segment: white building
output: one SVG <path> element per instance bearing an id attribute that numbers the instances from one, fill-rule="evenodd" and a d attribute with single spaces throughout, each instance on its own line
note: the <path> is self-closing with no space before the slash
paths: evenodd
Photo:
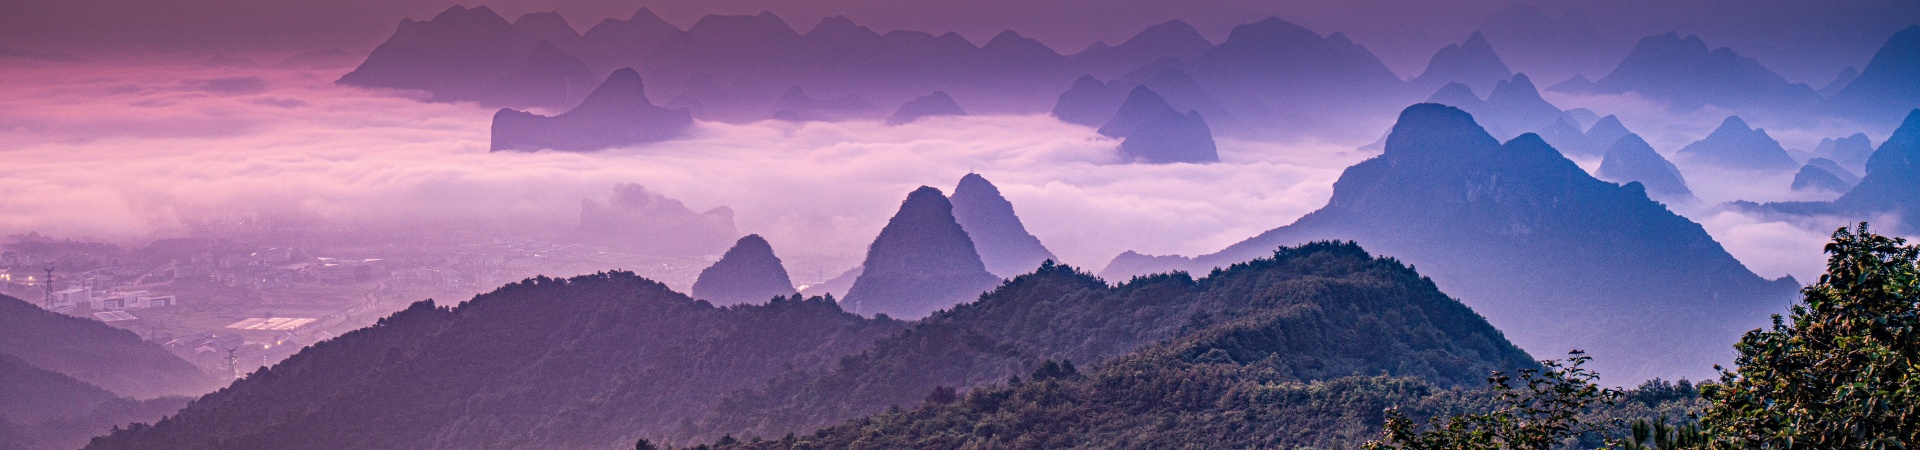
<path id="1" fill-rule="evenodd" d="M 179 304 L 176 296 L 162 296 L 154 295 L 148 291 L 142 290 L 109 294 L 92 297 L 91 305 L 94 310 L 101 311 L 112 311 L 136 309 L 164 306 L 175 306 Z"/>

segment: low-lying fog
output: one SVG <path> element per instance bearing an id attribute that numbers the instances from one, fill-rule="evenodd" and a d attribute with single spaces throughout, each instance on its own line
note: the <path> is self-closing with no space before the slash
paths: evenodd
<path id="1" fill-rule="evenodd" d="M 723 205 L 733 209 L 740 232 L 765 235 L 798 278 L 837 273 L 853 265 L 908 191 L 922 184 L 948 190 L 969 170 L 987 176 L 1012 201 L 1028 228 L 1065 262 L 1097 270 L 1119 252 L 1206 254 L 1323 206 L 1341 169 L 1373 155 L 1360 142 L 1255 142 L 1221 139 L 1222 163 L 1207 165 L 1118 165 L 1114 140 L 1043 115 L 939 118 L 892 128 L 876 121 L 839 123 L 700 123 L 685 140 L 595 153 L 487 153 L 490 109 L 467 104 L 422 103 L 404 93 L 333 86 L 341 71 L 212 68 L 199 65 L 92 58 L 75 63 L 30 62 L 0 70 L 0 235 L 35 231 L 54 236 L 138 245 L 150 239 L 191 234 L 209 223 L 292 223 L 362 233 L 401 229 L 497 228 L 557 233 L 577 225 L 582 199 L 605 197 L 616 183 L 637 183 L 699 211 Z M 1678 206 L 1760 275 L 1811 280 L 1825 269 L 1819 248 L 1838 221 L 1773 221 L 1711 207 L 1723 201 L 1827 199 L 1788 191 L 1789 173 L 1760 177 L 1682 164 L 1681 169 L 1704 205 Z M 1578 98 L 1548 95 L 1561 108 L 1589 107 L 1603 115 L 1617 114 L 1665 155 L 1705 135 L 1727 115 L 1724 111 L 1671 112 L 1630 98 Z M 1810 149 L 1822 138 L 1865 132 L 1878 144 L 1891 130 L 1852 129 L 1830 122 L 1801 127 L 1755 120 L 1790 149 Z M 1376 137 L 1392 124 L 1384 120 L 1353 125 Z M 1579 161 L 1591 170 L 1599 161 Z"/>

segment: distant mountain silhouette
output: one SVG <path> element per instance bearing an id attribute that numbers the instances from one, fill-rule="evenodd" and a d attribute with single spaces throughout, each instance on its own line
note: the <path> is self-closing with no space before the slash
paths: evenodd
<path id="1" fill-rule="evenodd" d="M 939 90 L 925 96 L 920 97 L 901 106 L 885 122 L 891 125 L 910 123 L 922 118 L 938 116 L 963 116 L 968 114 L 952 98 Z"/>
<path id="2" fill-rule="evenodd" d="M 1611 94 L 1634 92 L 1646 97 L 1666 102 L 1677 108 L 1694 109 L 1709 105 L 1734 108 L 1757 107 L 1791 111 L 1813 107 L 1819 100 L 1818 93 L 1806 85 L 1792 83 L 1753 60 L 1725 47 L 1712 49 L 1699 37 L 1690 35 L 1683 38 L 1676 32 L 1643 37 L 1628 55 L 1606 77 L 1584 86 L 1578 81 L 1556 85 L 1551 89 L 1565 92 Z"/>
<path id="3" fill-rule="evenodd" d="M 1120 147 L 1122 156 L 1130 161 L 1150 163 L 1206 163 L 1219 161 L 1217 150 L 1206 121 L 1195 110 L 1182 114 L 1174 110 L 1165 99 L 1146 86 L 1135 86 L 1113 117 L 1099 128 L 1101 134 L 1124 139 Z"/>
<path id="4" fill-rule="evenodd" d="M 1822 97 L 1832 97 L 1838 94 L 1839 92 L 1858 78 L 1859 74 L 1856 68 L 1849 66 L 1842 69 L 1835 79 L 1819 89 L 1818 92 Z"/>
<path id="5" fill-rule="evenodd" d="M 583 33 L 580 39 L 582 54 L 599 63 L 596 67 L 611 69 L 619 67 L 643 67 L 643 58 L 651 53 L 660 42 L 669 36 L 682 30 L 658 17 L 650 9 L 642 7 L 627 19 L 604 19 Z"/>
<path id="6" fill-rule="evenodd" d="M 0 296 L 0 355 L 10 355 L 27 364 L 64 375 L 124 397 L 139 398 L 200 394 L 217 388 L 221 380 L 204 373 L 192 364 L 175 356 L 157 344 L 145 341 L 132 332 L 112 327 L 101 322 L 47 311 L 33 304 L 12 297 Z"/>
<path id="7" fill-rule="evenodd" d="M 1824 168 L 1810 164 L 1801 167 L 1792 180 L 1790 187 L 1794 191 L 1815 190 L 1833 192 L 1845 192 L 1853 186 L 1836 174 Z"/>
<path id="8" fill-rule="evenodd" d="M 980 175 L 970 173 L 962 178 L 954 189 L 950 201 L 953 206 L 953 216 L 966 232 L 978 252 L 987 271 L 1001 277 L 1010 277 L 1030 272 L 1044 261 L 1056 259 L 1039 240 L 1028 232 L 1013 209 L 1013 205 L 1002 196 L 996 186 Z"/>
<path id="9" fill-rule="evenodd" d="M 1678 168 L 1662 156 L 1636 134 L 1629 134 L 1617 141 L 1607 153 L 1595 174 L 1600 179 L 1621 183 L 1639 182 L 1651 197 L 1668 202 L 1692 199 L 1692 194 Z"/>
<path id="10" fill-rule="evenodd" d="M 1857 133 L 1843 138 L 1823 138 L 1814 150 L 1814 154 L 1824 156 L 1850 170 L 1863 170 L 1874 149 L 1870 140 L 1864 133 Z"/>
<path id="11" fill-rule="evenodd" d="M 557 105 L 577 102 L 585 98 L 595 87 L 596 80 L 591 71 L 585 64 L 550 41 L 537 41 L 526 58 L 527 63 L 519 70 L 508 74 L 502 82 L 517 88 L 501 90 L 493 99 L 503 104 L 526 105 Z"/>
<path id="12" fill-rule="evenodd" d="M 1114 77 L 1153 63 L 1163 58 L 1170 58 L 1181 61 L 1190 61 L 1212 49 L 1214 44 L 1207 40 L 1191 24 L 1178 20 L 1172 20 L 1148 27 L 1119 45 L 1109 46 L 1099 41 L 1083 51 L 1072 56 L 1073 60 L 1104 77 Z"/>
<path id="13" fill-rule="evenodd" d="M 582 36 L 557 12 L 549 11 L 523 14 L 512 22 L 513 27 L 566 50 L 570 53 L 580 51 Z"/>
<path id="14" fill-rule="evenodd" d="M 1628 53 L 1629 44 L 1603 37 L 1580 8 L 1570 9 L 1558 17 L 1551 17 L 1534 5 L 1520 5 L 1493 13 L 1479 23 L 1476 29 L 1485 36 L 1491 45 L 1500 49 L 1502 58 L 1510 67 L 1523 68 L 1543 81 L 1554 82 L 1583 74 L 1597 78 L 1610 69 L 1609 65 Z"/>
<path id="15" fill-rule="evenodd" d="M 548 67 L 553 62 L 578 62 L 574 57 L 555 47 L 535 51 L 535 46 L 542 38 L 516 27 L 486 7 L 467 8 L 455 5 L 425 23 L 404 18 L 393 36 L 374 49 L 358 67 L 340 78 L 337 83 L 350 86 L 416 89 L 430 92 L 434 101 L 473 101 L 492 106 L 558 106 L 570 99 L 542 94 L 557 89 L 552 83 L 566 83 L 566 78 L 544 77 L 524 77 L 525 73 L 574 75 L 572 66 Z"/>
<path id="16" fill-rule="evenodd" d="M 1807 165 L 1815 167 L 1825 171 L 1840 179 L 1849 189 L 1860 181 L 1860 176 L 1841 166 L 1836 162 L 1830 159 L 1816 157 L 1808 160 Z M 1844 189 L 1835 192 L 1844 192 Z"/>
<path id="17" fill-rule="evenodd" d="M 1231 128 L 1234 132 L 1255 135 L 1284 134 L 1339 124 L 1336 118 L 1359 111 L 1378 111 L 1381 107 L 1404 101 L 1409 92 L 1404 83 L 1373 54 L 1338 32 L 1323 37 L 1315 32 L 1277 18 L 1267 19 L 1233 28 L 1226 40 L 1190 63 L 1188 72 L 1219 99 L 1238 118 Z"/>
<path id="18" fill-rule="evenodd" d="M 1739 169 L 1786 171 L 1793 170 L 1800 165 L 1763 129 L 1751 129 L 1745 121 L 1736 116 L 1730 116 L 1707 137 L 1681 148 L 1677 154 L 1685 159 Z"/>
<path id="19" fill-rule="evenodd" d="M 866 319 L 846 313 L 826 298 L 785 298 L 764 304 L 715 307 L 624 271 L 559 279 L 540 277 L 518 282 L 449 307 L 423 300 L 370 326 L 309 347 L 270 368 L 257 371 L 224 390 L 203 397 L 155 426 L 125 429 L 88 444 L 91 449 L 197 448 L 210 450 L 275 448 L 410 449 L 445 446 L 451 448 L 631 448 L 636 435 L 657 438 L 684 428 L 687 418 L 705 417 L 729 393 L 763 385 L 782 373 L 820 371 L 905 327 L 901 322 Z"/>
<path id="20" fill-rule="evenodd" d="M 1920 109 L 1912 109 L 1900 126 L 1872 155 L 1866 165 L 1865 174 L 1856 185 L 1833 203 L 1844 210 L 1862 213 L 1893 213 L 1898 215 L 1907 233 L 1920 229 L 1920 195 L 1915 195 L 1920 189 Z"/>
<path id="21" fill-rule="evenodd" d="M 1251 259 L 1277 246 L 1328 239 L 1352 239 L 1379 253 L 1415 264 L 1448 292 L 1475 306 L 1519 345 L 1543 353 L 1583 348 L 1596 357 L 1594 366 L 1621 384 L 1653 377 L 1706 376 L 1713 362 L 1727 363 L 1726 346 L 1791 300 L 1797 284 L 1789 279 L 1769 281 L 1751 273 L 1696 224 L 1649 199 L 1639 183 L 1622 186 L 1597 180 L 1535 136 L 1527 134 L 1501 145 L 1461 110 L 1441 105 L 1422 104 L 1406 108 L 1394 128 L 1382 155 L 1348 168 L 1337 182 L 1329 204 L 1289 225 L 1261 234 L 1214 254 L 1194 258 L 1124 253 L 1107 266 L 1102 276 L 1113 279 L 1174 269 L 1201 272 Z"/>
<path id="22" fill-rule="evenodd" d="M 1601 118 L 1582 134 L 1581 138 L 1564 143 L 1558 141 L 1548 140 L 1557 148 L 1571 153 L 1593 155 L 1603 155 L 1612 149 L 1620 140 L 1633 133 L 1627 129 L 1615 115 L 1609 115 Z"/>
<path id="23" fill-rule="evenodd" d="M 779 111 L 774 113 L 773 118 L 790 121 L 836 121 L 877 116 L 881 111 L 867 100 L 851 94 L 831 99 L 817 99 L 809 95 L 800 86 L 792 86 L 777 101 L 775 108 Z"/>
<path id="24" fill-rule="evenodd" d="M 1514 74 L 1511 79 L 1498 81 L 1486 99 L 1479 99 L 1471 89 L 1461 83 L 1448 83 L 1426 101 L 1454 106 L 1472 114 L 1481 121 L 1489 132 L 1497 138 L 1509 138 L 1525 133 L 1536 132 L 1552 126 L 1557 121 L 1562 119 L 1564 112 L 1542 98 L 1529 77 L 1524 74 Z"/>
<path id="25" fill-rule="evenodd" d="M 1102 82 L 1090 76 L 1084 76 L 1077 80 L 1070 89 L 1060 95 L 1053 110 L 1053 115 L 1066 122 L 1098 127 L 1113 119 L 1135 89 L 1144 87 L 1152 91 L 1174 111 L 1198 112 L 1202 115 L 1232 121 L 1236 117 L 1217 96 L 1181 68 L 1178 62 L 1169 59 L 1109 82 Z"/>
<path id="26" fill-rule="evenodd" d="M 581 239 L 603 244 L 612 244 L 627 251 L 650 255 L 695 256 L 720 253 L 740 235 L 733 221 L 733 210 L 724 206 L 697 213 L 678 201 L 653 192 L 638 184 L 621 184 L 613 187 L 611 195 L 604 199 L 583 199 L 578 231 Z"/>
<path id="27" fill-rule="evenodd" d="M 1368 50 L 1336 32 L 1324 36 L 1274 17 L 1238 27 L 1218 46 L 1181 21 L 1171 21 L 1150 27 L 1120 46 L 1095 45 L 1071 58 L 1017 32 L 1005 31 L 977 46 L 958 34 L 896 30 L 882 34 L 842 16 L 827 17 L 803 34 L 772 13 L 704 16 L 683 31 L 643 7 L 628 19 L 607 19 L 578 34 L 557 13 L 530 13 L 510 24 L 486 8 L 455 7 L 428 22 L 408 21 L 341 84 L 424 90 L 436 101 L 466 101 L 522 109 L 572 105 L 596 76 L 625 67 L 636 68 L 660 99 L 703 120 L 743 123 L 769 119 L 802 120 L 884 119 L 885 112 L 870 105 L 901 105 L 929 92 L 943 92 L 974 114 L 1028 114 L 1047 110 L 1051 102 L 1064 121 L 1094 125 L 1106 121 L 1133 87 L 1145 85 L 1162 94 L 1177 111 L 1198 111 L 1212 131 L 1254 137 L 1280 137 L 1322 132 L 1408 100 L 1413 91 Z M 1110 80 L 1084 105 L 1059 92 L 1066 86 L 1091 87 L 1073 78 L 1084 74 Z"/>
<path id="28" fill-rule="evenodd" d="M 1480 32 L 1475 32 L 1462 44 L 1450 44 L 1440 50 L 1431 58 L 1422 74 L 1413 79 L 1411 83 L 1417 89 L 1433 89 L 1448 83 L 1460 83 L 1479 92 L 1491 91 L 1497 83 L 1510 79 L 1514 75 Z"/>
<path id="29" fill-rule="evenodd" d="M 756 234 L 751 234 L 741 238 L 716 262 L 703 270 L 691 288 L 692 297 L 708 300 L 718 305 L 745 304 L 758 304 L 775 297 L 788 297 L 797 293 L 786 270 L 765 239 Z"/>
<path id="30" fill-rule="evenodd" d="M 1060 94 L 1052 111 L 1053 116 L 1065 122 L 1097 127 L 1112 119 L 1126 98 L 1126 93 L 1119 91 L 1090 75 L 1078 77 L 1067 91 Z"/>
<path id="31" fill-rule="evenodd" d="M 970 237 L 954 217 L 952 203 L 936 188 L 922 186 L 910 194 L 870 246 L 863 264 L 864 269 L 841 301 L 852 312 L 863 314 L 883 314 L 900 319 L 916 319 L 974 298 L 998 284 L 1000 279 L 987 271 Z"/>
<path id="32" fill-rule="evenodd" d="M 1829 109 L 1838 114 L 1864 119 L 1875 124 L 1890 124 L 1899 119 L 1903 113 L 1920 106 L 1920 25 L 1914 25 L 1894 34 L 1875 54 L 1866 67 L 1831 98 Z"/>
<path id="33" fill-rule="evenodd" d="M 503 108 L 494 115 L 491 147 L 493 151 L 513 150 L 530 151 L 544 149 L 572 151 L 590 151 L 628 145 L 666 140 L 678 136 L 692 125 L 691 115 L 686 109 L 671 110 L 653 105 L 647 98 L 640 75 L 632 69 L 622 69 L 614 72 L 578 106 L 557 116 L 543 116 L 527 112 Z"/>

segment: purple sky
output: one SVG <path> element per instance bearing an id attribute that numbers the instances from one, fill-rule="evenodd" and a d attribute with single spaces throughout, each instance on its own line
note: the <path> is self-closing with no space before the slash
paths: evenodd
<path id="1" fill-rule="evenodd" d="M 581 31 L 607 16 L 624 18 L 643 5 L 683 27 L 705 13 L 748 14 L 770 9 L 803 31 L 824 16 L 843 15 L 880 30 L 956 31 L 979 42 L 1004 29 L 1013 29 L 1070 54 L 1099 39 L 1115 44 L 1146 26 L 1174 18 L 1188 20 L 1217 42 L 1232 26 L 1275 15 L 1327 34 L 1339 30 L 1376 52 L 1392 68 L 1411 78 L 1437 48 L 1460 40 L 1491 13 L 1527 2 L 1557 16 L 1569 8 L 1582 8 L 1608 37 L 1626 42 L 1643 35 L 1672 31 L 1700 34 L 1715 46 L 1725 45 L 1755 57 L 1795 81 L 1824 84 L 1843 66 L 1863 64 L 1877 45 L 1898 28 L 1920 22 L 1920 5 L 1911 0 L 1714 0 L 1698 1 L 1642 0 L 1437 1 L 1427 0 L 913 0 L 462 0 L 468 6 L 484 4 L 511 18 L 525 12 L 557 10 Z M 12 0 L 0 3 L 0 45 L 32 51 L 88 52 L 100 47 L 155 46 L 171 50 L 250 51 L 302 51 L 336 48 L 367 50 L 389 35 L 399 18 L 427 18 L 455 3 L 445 0 Z"/>

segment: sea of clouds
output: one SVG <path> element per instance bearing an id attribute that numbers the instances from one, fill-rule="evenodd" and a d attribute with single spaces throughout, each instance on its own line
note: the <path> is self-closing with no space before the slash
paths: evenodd
<path id="1" fill-rule="evenodd" d="M 349 88 L 331 84 L 343 71 L 218 67 L 161 59 L 93 57 L 74 62 L 21 62 L 0 68 L 0 227 L 0 235 L 36 231 L 58 237 L 96 239 L 131 245 L 191 233 L 199 223 L 256 220 L 296 221 L 369 233 L 408 228 L 490 227 L 539 233 L 570 229 L 577 223 L 582 199 L 604 197 L 617 183 L 637 183 L 698 210 L 728 205 L 741 232 L 765 235 L 798 278 L 833 275 L 859 262 L 867 245 L 909 191 L 923 184 L 949 190 L 966 172 L 979 172 L 999 186 L 1026 224 L 1063 262 L 1096 270 L 1123 250 L 1160 254 L 1206 254 L 1322 207 L 1342 169 L 1374 155 L 1360 141 L 1261 142 L 1221 139 L 1222 164 L 1121 165 L 1114 140 L 1043 115 L 934 118 L 898 127 L 867 120 L 839 123 L 698 123 L 685 139 L 594 153 L 488 153 L 489 109 L 473 105 L 420 102 L 417 93 Z M 1703 204 L 1674 208 L 1699 222 L 1759 275 L 1810 280 L 1824 269 L 1819 247 L 1839 221 L 1768 219 L 1712 206 L 1727 200 L 1818 200 L 1786 189 L 1792 174 L 1759 177 L 1682 166 Z M 1711 110 L 1676 113 L 1627 97 L 1560 97 L 1549 97 L 1564 108 L 1584 106 L 1620 116 L 1666 155 L 1709 132 L 1725 115 Z M 1865 131 L 1878 142 L 1892 130 L 1848 130 L 1828 124 L 1799 128 L 1763 123 L 1790 148 L 1810 149 L 1819 139 Z M 1391 123 L 1354 124 L 1359 135 L 1379 136 Z"/>

